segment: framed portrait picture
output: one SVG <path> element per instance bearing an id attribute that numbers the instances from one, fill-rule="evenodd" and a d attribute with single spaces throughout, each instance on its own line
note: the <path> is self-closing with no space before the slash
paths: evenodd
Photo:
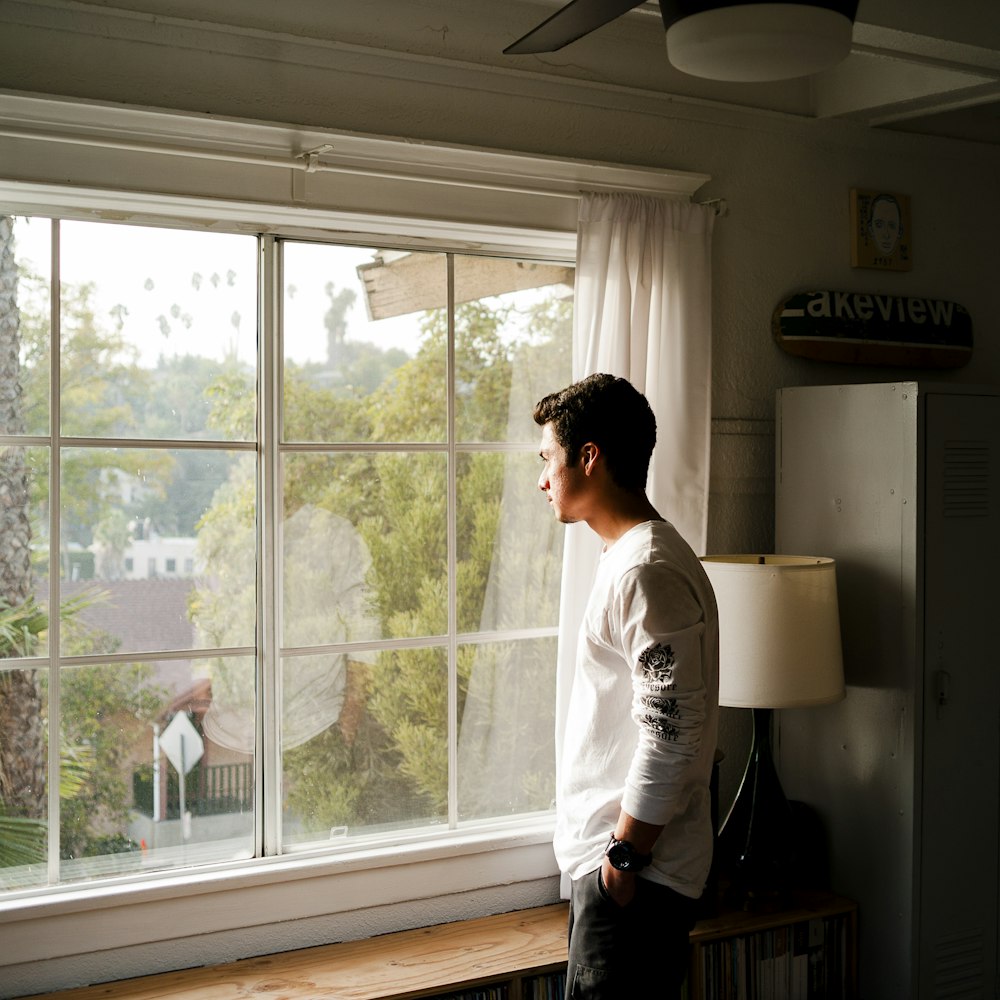
<path id="1" fill-rule="evenodd" d="M 851 224 L 852 228 L 851 265 L 857 267 L 901 271 L 910 270 L 912 265 L 912 228 L 909 197 L 905 195 L 888 191 L 852 189 L 850 193 Z"/>

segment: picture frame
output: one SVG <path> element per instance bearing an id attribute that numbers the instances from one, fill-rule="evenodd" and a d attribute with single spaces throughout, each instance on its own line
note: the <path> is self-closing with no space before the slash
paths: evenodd
<path id="1" fill-rule="evenodd" d="M 851 267 L 908 272 L 912 266 L 912 226 L 909 196 L 900 193 L 876 189 L 850 189 L 851 238 Z"/>

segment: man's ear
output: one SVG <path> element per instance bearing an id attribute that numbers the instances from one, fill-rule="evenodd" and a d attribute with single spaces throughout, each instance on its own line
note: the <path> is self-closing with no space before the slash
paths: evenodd
<path id="1" fill-rule="evenodd" d="M 581 449 L 581 456 L 583 463 L 583 470 L 587 476 L 591 474 L 597 459 L 600 455 L 600 448 L 594 442 L 586 442 Z"/>

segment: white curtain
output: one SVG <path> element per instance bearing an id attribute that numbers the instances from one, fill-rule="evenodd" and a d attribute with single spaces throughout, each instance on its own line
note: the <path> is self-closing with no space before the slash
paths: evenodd
<path id="1" fill-rule="evenodd" d="M 711 359 L 711 236 L 715 215 L 712 209 L 690 203 L 623 194 L 591 194 L 582 198 L 578 228 L 573 350 L 574 380 L 599 371 L 626 378 L 648 398 L 657 421 L 657 437 L 647 488 L 651 502 L 700 555 L 705 552 L 709 474 Z M 599 555 L 600 542 L 584 523 L 567 527 L 560 609 L 556 736 L 560 748 L 576 652 L 577 635 Z"/>

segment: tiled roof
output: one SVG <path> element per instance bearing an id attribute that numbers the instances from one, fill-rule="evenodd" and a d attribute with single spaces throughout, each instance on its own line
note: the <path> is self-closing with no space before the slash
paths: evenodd
<path id="1" fill-rule="evenodd" d="M 86 607 L 79 617 L 81 621 L 108 634 L 115 641 L 114 652 L 188 649 L 193 646 L 195 639 L 194 630 L 188 616 L 187 601 L 195 582 L 191 579 L 145 579 L 141 580 L 108 581 L 94 580 L 63 583 L 64 600 L 85 592 L 95 592 L 104 596 Z"/>

